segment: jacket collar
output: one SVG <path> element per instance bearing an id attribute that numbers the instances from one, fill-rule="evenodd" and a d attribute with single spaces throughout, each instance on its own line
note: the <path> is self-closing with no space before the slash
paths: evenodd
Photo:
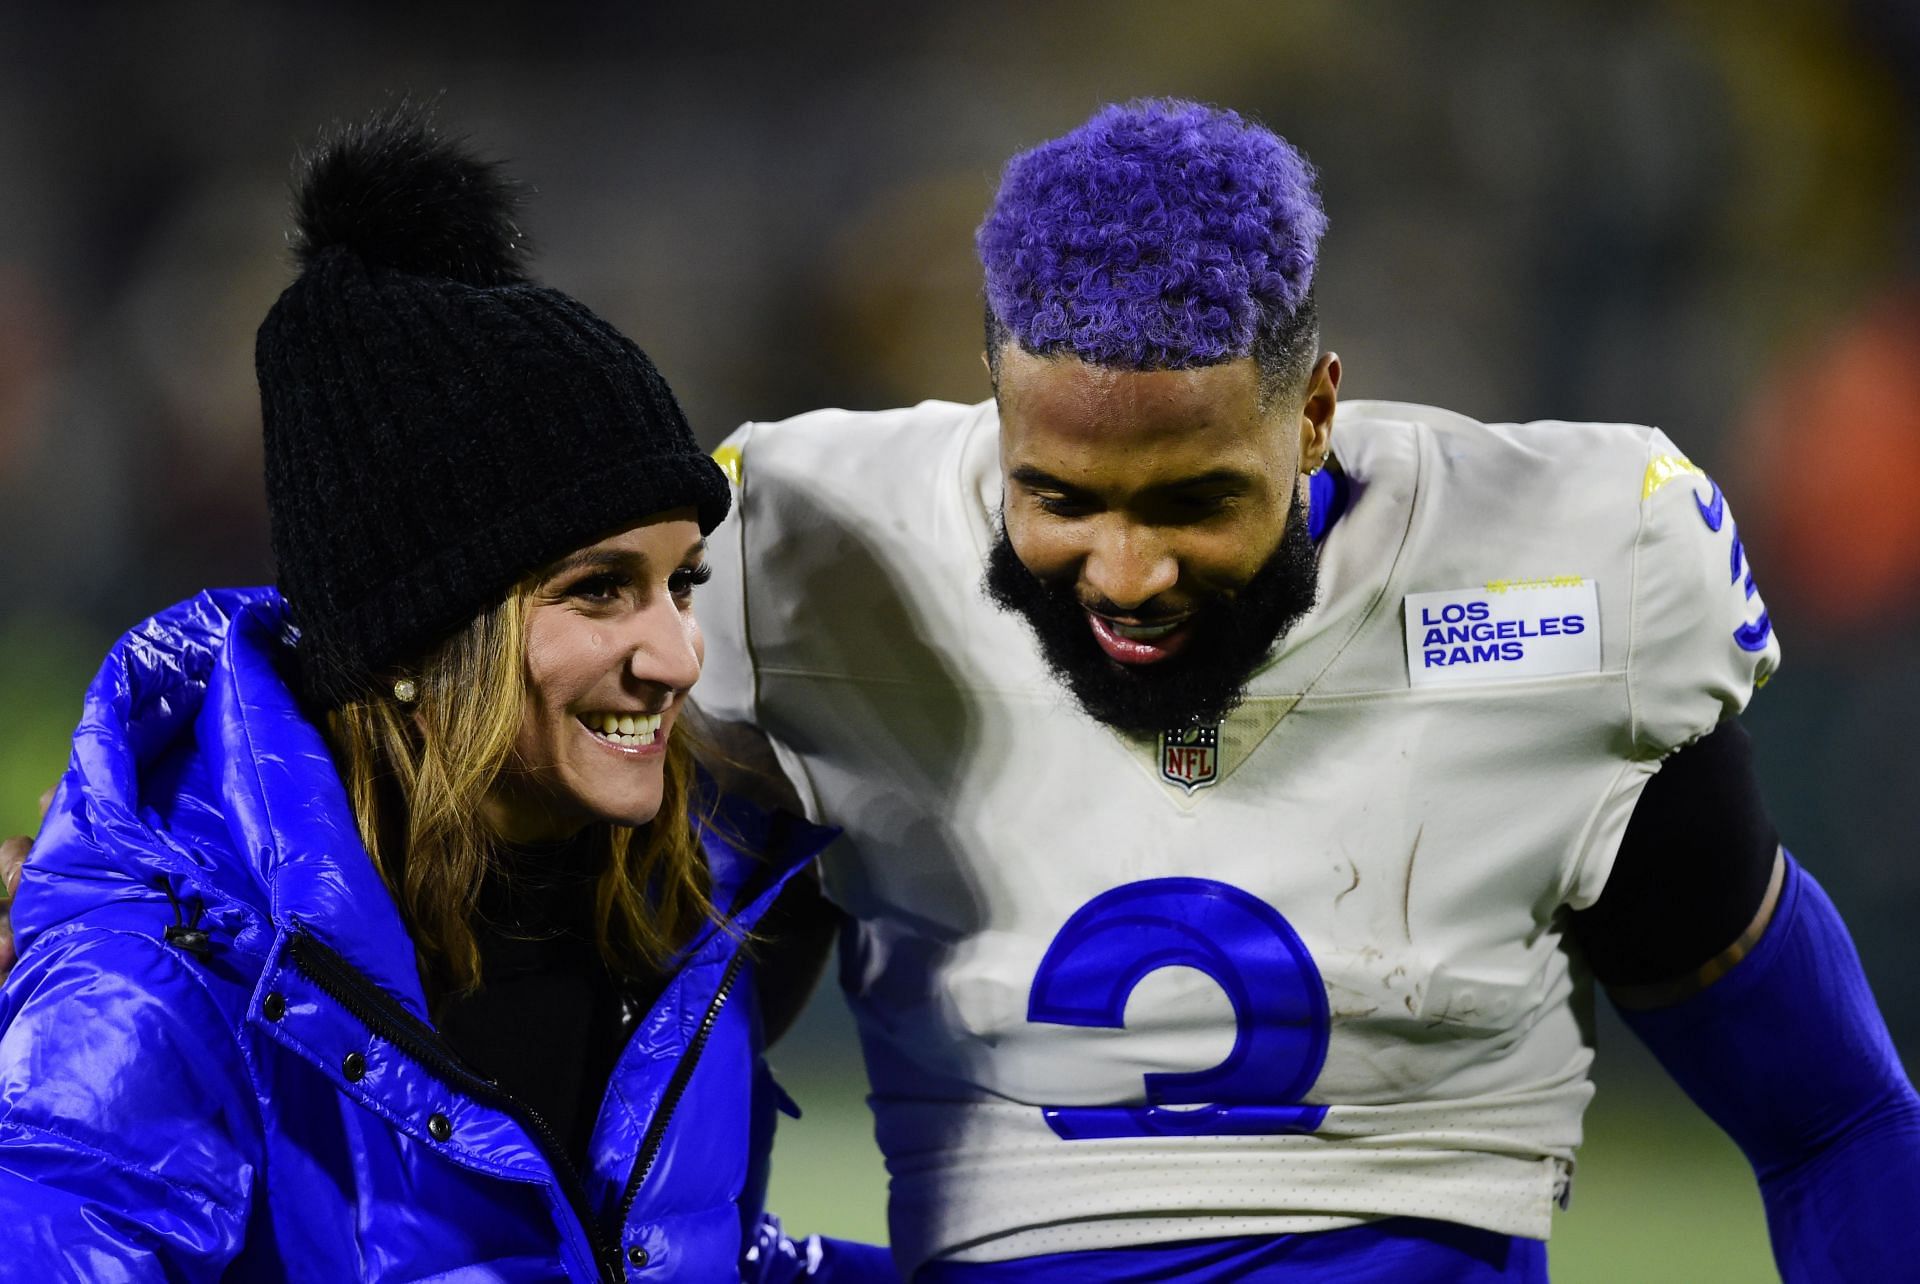
<path id="1" fill-rule="evenodd" d="M 303 930 L 313 934 L 424 1021 L 427 1010 L 411 944 L 393 900 L 363 845 L 333 759 L 317 729 L 305 716 L 275 665 L 286 615 L 278 595 L 270 592 L 237 613 L 211 681 L 197 728 L 202 748 L 215 771 L 235 841 L 266 891 L 274 925 L 281 933 Z"/>

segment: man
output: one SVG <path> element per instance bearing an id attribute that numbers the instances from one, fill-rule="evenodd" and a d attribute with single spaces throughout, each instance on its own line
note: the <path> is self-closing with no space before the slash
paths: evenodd
<path id="1" fill-rule="evenodd" d="M 1266 129 L 1192 103 L 1118 106 L 1012 162 L 980 233 L 993 402 L 857 414 L 832 410 L 740 429 L 718 452 L 737 480 L 736 516 L 713 536 L 701 708 L 729 729 L 758 727 L 811 817 L 845 827 L 851 848 L 825 875 L 846 915 L 841 976 L 862 1029 L 898 1264 L 918 1280 L 1143 1279 L 1542 1280 L 1552 1204 L 1566 1198 L 1590 1084 L 1589 974 L 1757 1168 L 1781 1271 L 1789 1280 L 1897 1279 L 1920 1248 L 1920 1111 L 1832 905 L 1775 840 L 1735 716 L 1778 664 L 1779 649 L 1722 492 L 1659 431 L 1627 425 L 1485 425 L 1427 406 L 1337 402 L 1341 364 L 1320 348 L 1312 281 L 1324 219 L 1305 159 Z"/>

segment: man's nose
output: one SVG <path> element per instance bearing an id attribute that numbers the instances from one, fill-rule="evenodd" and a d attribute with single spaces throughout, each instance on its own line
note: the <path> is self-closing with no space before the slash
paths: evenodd
<path id="1" fill-rule="evenodd" d="M 1174 587 L 1179 577 L 1178 563 L 1163 539 L 1150 529 L 1130 525 L 1111 527 L 1097 534 L 1082 571 L 1084 586 L 1119 610 L 1131 610 Z"/>

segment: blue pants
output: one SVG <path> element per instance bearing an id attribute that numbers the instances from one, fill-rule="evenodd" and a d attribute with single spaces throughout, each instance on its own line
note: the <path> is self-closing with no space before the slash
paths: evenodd
<path id="1" fill-rule="evenodd" d="M 914 1284 L 1038 1284 L 1055 1281 L 1098 1281 L 1104 1284 L 1150 1284 L 1161 1281 L 1226 1282 L 1352 1284 L 1547 1284 L 1546 1243 L 1442 1222 L 1409 1218 L 1393 1218 L 1331 1232 L 1231 1238 L 1044 1255 L 989 1263 L 930 1262 L 915 1273 Z"/>

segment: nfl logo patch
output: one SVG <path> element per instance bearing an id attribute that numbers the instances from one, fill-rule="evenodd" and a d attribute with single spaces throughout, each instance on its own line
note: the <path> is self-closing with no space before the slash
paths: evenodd
<path id="1" fill-rule="evenodd" d="M 1165 781 L 1181 787 L 1189 793 L 1216 783 L 1218 776 L 1218 748 L 1219 728 L 1217 724 L 1184 727 L 1163 732 L 1160 737 L 1160 773 Z"/>

